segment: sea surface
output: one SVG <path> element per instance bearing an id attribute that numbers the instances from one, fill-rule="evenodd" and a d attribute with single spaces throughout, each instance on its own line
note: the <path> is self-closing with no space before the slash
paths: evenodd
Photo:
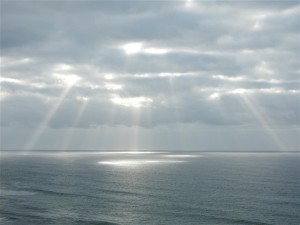
<path id="1" fill-rule="evenodd" d="M 0 161 L 0 224 L 37 225 L 50 224 L 129 225 L 197 225 L 202 224 L 209 225 L 226 224 L 269 225 L 273 224 L 284 225 L 300 225 L 300 153 L 229 153 L 187 152 L 84 152 L 77 151 L 67 152 L 15 152 L 1 152 Z"/>

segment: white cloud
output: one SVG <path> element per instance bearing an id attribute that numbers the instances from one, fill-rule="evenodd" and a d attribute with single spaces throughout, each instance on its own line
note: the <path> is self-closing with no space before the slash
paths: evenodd
<path id="1" fill-rule="evenodd" d="M 115 104 L 127 107 L 131 107 L 136 108 L 144 107 L 148 105 L 153 102 L 151 98 L 145 97 L 144 96 L 138 97 L 126 97 L 128 98 L 117 96 L 116 95 L 111 98 L 111 101 Z"/>
<path id="2" fill-rule="evenodd" d="M 140 52 L 141 52 L 143 44 L 144 43 L 138 42 L 134 43 L 130 43 L 126 44 L 123 46 L 122 45 L 122 49 L 126 52 L 125 53 L 129 55 L 136 54 Z"/>
<path id="3" fill-rule="evenodd" d="M 168 49 L 160 48 L 145 48 L 143 52 L 147 53 L 148 54 L 155 54 L 153 55 L 157 54 L 159 55 L 161 54 L 165 54 L 169 52 L 169 51 Z"/>
<path id="4" fill-rule="evenodd" d="M 123 88 L 123 86 L 119 84 L 110 83 L 106 83 L 105 86 L 106 89 L 111 90 L 119 90 Z"/>

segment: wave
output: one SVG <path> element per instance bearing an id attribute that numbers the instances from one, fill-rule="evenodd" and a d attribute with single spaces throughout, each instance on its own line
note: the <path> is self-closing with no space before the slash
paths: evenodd
<path id="1" fill-rule="evenodd" d="M 216 221 L 226 224 L 236 224 L 241 225 L 239 224 L 248 225 L 272 225 L 269 223 L 267 223 L 254 220 L 250 220 L 245 218 L 232 218 L 224 216 L 219 215 L 207 214 L 189 213 L 173 213 L 175 214 L 179 214 L 187 216 L 191 218 L 192 217 L 197 218 L 197 220 L 202 221 L 203 219 L 206 221 L 210 221 L 210 225 L 212 222 L 212 221 Z"/>
<path id="2" fill-rule="evenodd" d="M 0 196 L 19 196 L 34 195 L 35 193 L 31 191 L 15 190 L 11 190 L 1 189 L 0 192 Z"/>
<path id="3" fill-rule="evenodd" d="M 271 225 L 271 224 L 260 222 L 243 219 L 241 219 L 235 220 L 234 219 L 232 220 L 231 221 L 236 224 L 252 225 Z"/>
<path id="4" fill-rule="evenodd" d="M 1 212 L 2 216 L 0 219 L 1 224 L 4 223 L 2 224 L 16 223 L 24 221 L 24 218 L 26 221 L 30 221 L 35 224 L 41 224 L 38 222 L 42 222 L 46 221 L 50 222 L 51 220 L 51 224 L 64 224 L 85 225 L 122 225 L 117 223 L 112 222 L 97 220 L 85 220 L 69 218 L 59 218 L 61 217 L 55 218 L 50 218 L 47 216 L 43 216 L 20 214 L 15 213 Z"/>
<path id="5" fill-rule="evenodd" d="M 98 221 L 82 220 L 73 221 L 76 222 L 71 224 L 76 224 L 80 225 L 78 224 L 87 225 L 121 225 L 116 223 L 105 221 Z"/>
<path id="6" fill-rule="evenodd" d="M 91 225 L 120 225 L 120 224 L 103 220 L 88 220 L 76 218 L 68 217 L 58 217 L 46 214 L 34 215 L 31 213 L 26 213 L 16 212 L 4 210 L 0 210 L 0 216 L 1 214 L 0 220 L 1 224 L 5 224 L 10 222 L 17 223 L 25 220 L 33 222 L 35 224 L 42 224 L 37 222 L 51 221 L 51 224 L 60 224 Z"/>
<path id="7" fill-rule="evenodd" d="M 12 195 L 17 196 L 32 195 L 41 194 L 58 196 L 65 197 L 79 197 L 96 198 L 100 198 L 100 196 L 96 195 L 91 195 L 76 193 L 69 193 L 51 190 L 39 189 L 22 189 L 20 190 L 1 190 L 0 192 L 0 196 L 10 196 Z M 117 190 L 113 190 L 101 188 L 102 189 L 97 189 L 97 193 L 106 193 L 122 195 L 142 196 L 156 196 L 148 193 L 139 193 L 127 191 Z"/>
<path id="8" fill-rule="evenodd" d="M 1 209 L 0 213 L 2 217 L 2 220 L 7 221 L 14 221 L 23 220 L 24 218 L 36 220 L 44 220 L 45 218 L 45 217 L 37 215 L 28 214 L 17 212 L 2 210 Z"/>
<path id="9" fill-rule="evenodd" d="M 51 190 L 37 189 L 29 189 L 32 191 L 36 193 L 48 194 L 49 195 L 65 196 L 75 197 L 82 196 L 86 196 L 84 195 L 77 194 L 73 193 L 69 193 L 56 191 Z"/>
<path id="10" fill-rule="evenodd" d="M 138 196 L 143 197 L 153 197 L 158 196 L 150 193 L 133 192 L 131 191 L 113 190 L 111 189 L 106 189 L 102 188 L 100 189 L 98 188 L 97 190 L 100 192 L 111 194 L 124 195 Z"/>

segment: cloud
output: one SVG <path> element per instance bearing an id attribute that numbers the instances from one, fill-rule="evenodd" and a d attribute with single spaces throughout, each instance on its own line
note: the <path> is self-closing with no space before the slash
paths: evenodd
<path id="1" fill-rule="evenodd" d="M 160 126 L 172 126 L 176 124 L 232 128 L 239 127 L 263 126 L 261 118 L 267 121 L 268 126 L 289 129 L 299 125 L 299 21 L 299 4 L 293 1 L 281 2 L 234 2 L 228 1 L 194 2 L 187 8 L 184 2 L 132 2 L 124 1 L 112 2 L 92 1 L 87 3 L 82 1 L 39 1 L 3 1 L 1 12 L 1 125 L 6 128 L 18 126 L 36 130 L 39 125 L 47 122 L 44 129 L 90 129 L 101 126 L 112 126 L 140 127 L 151 129 Z"/>

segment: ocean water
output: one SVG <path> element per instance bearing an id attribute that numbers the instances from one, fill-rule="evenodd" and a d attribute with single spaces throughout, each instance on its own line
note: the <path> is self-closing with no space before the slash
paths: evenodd
<path id="1" fill-rule="evenodd" d="M 0 163 L 1 172 L 0 177 L 0 224 L 18 224 L 22 225 L 47 224 L 63 224 L 134 225 L 149 224 L 153 225 L 244 224 L 261 224 L 296 225 L 300 224 L 300 153 L 243 153 L 163 152 L 159 153 L 151 152 L 43 152 L 13 152 L 1 152 Z"/>

